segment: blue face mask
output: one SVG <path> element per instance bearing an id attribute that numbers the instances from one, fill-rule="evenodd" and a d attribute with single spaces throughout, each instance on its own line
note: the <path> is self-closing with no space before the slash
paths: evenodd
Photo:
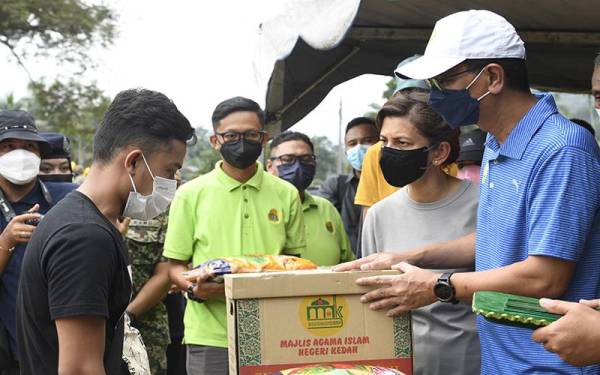
<path id="1" fill-rule="evenodd" d="M 353 169 L 360 171 L 362 168 L 363 161 L 365 156 L 368 149 L 371 145 L 363 144 L 358 144 L 353 147 L 346 152 L 347 159 Z"/>
<path id="2" fill-rule="evenodd" d="M 304 164 L 297 160 L 293 163 L 289 164 L 281 164 L 277 166 L 279 177 L 291 183 L 301 192 L 308 188 L 313 180 L 316 172 L 316 164 Z"/>
<path id="3" fill-rule="evenodd" d="M 468 90 L 482 74 L 485 68 L 483 68 L 475 78 L 469 83 L 465 89 L 459 90 L 440 90 L 432 86 L 429 101 L 429 105 L 449 124 L 451 128 L 456 128 L 463 126 L 477 124 L 479 119 L 479 102 L 491 92 L 488 91 L 478 99 L 472 98 Z"/>

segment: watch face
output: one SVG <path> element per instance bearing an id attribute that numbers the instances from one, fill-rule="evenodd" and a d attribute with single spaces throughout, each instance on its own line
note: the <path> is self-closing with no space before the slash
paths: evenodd
<path id="1" fill-rule="evenodd" d="M 435 285 L 434 289 L 434 293 L 439 299 L 443 301 L 447 301 L 451 299 L 452 297 L 452 288 L 449 284 L 439 282 Z"/>

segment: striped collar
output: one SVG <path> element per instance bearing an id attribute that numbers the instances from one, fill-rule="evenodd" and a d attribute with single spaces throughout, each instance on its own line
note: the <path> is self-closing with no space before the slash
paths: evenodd
<path id="1" fill-rule="evenodd" d="M 558 113 L 556 104 L 551 94 L 534 94 L 538 99 L 538 101 L 515 126 L 509 134 L 504 143 L 500 144 L 495 137 L 490 132 L 485 146 L 490 148 L 494 153 L 514 159 L 521 159 L 528 145 L 535 134 L 538 130 L 551 115 Z"/>

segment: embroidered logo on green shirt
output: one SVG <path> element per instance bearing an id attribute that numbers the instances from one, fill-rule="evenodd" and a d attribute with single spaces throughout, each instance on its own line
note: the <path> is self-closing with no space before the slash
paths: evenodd
<path id="1" fill-rule="evenodd" d="M 335 232 L 334 231 L 334 227 L 332 222 L 331 221 L 327 221 L 325 224 L 326 229 L 331 233 Z"/>
<path id="2" fill-rule="evenodd" d="M 275 209 L 274 208 L 270 210 L 268 214 L 268 220 L 275 224 L 279 223 L 280 219 L 280 217 L 279 212 Z"/>

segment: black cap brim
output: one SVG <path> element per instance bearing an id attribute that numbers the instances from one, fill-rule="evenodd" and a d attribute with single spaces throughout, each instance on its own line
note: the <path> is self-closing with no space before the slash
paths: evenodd
<path id="1" fill-rule="evenodd" d="M 32 131 L 24 130 L 10 130 L 0 134 L 0 142 L 9 139 L 16 139 L 33 141 L 38 143 L 40 150 L 42 160 L 45 156 L 45 155 L 51 152 L 50 146 L 47 140 L 46 140 L 38 134 Z"/>
<path id="2" fill-rule="evenodd" d="M 465 161 L 472 161 L 481 162 L 483 158 L 483 155 L 484 151 L 482 150 L 473 150 L 471 151 L 461 151 L 456 161 L 458 162 Z"/>

